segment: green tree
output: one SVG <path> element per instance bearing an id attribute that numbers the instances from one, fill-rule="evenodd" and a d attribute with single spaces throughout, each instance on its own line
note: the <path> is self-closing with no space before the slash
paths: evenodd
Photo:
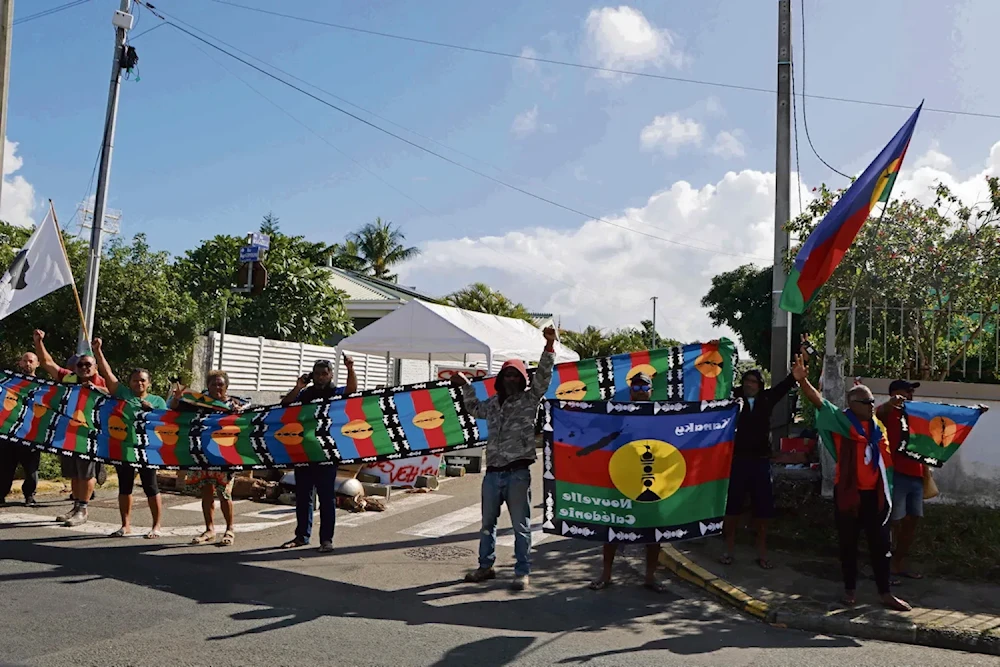
<path id="1" fill-rule="evenodd" d="M 405 247 L 405 235 L 390 222 L 377 217 L 372 223 L 368 223 L 358 231 L 349 235 L 347 241 L 354 244 L 353 249 L 362 273 L 388 282 L 397 282 L 398 276 L 390 272 L 393 267 L 418 255 L 421 251 L 415 247 Z"/>
<path id="2" fill-rule="evenodd" d="M 562 343 L 579 354 L 583 358 L 592 358 L 679 345 L 678 341 L 661 337 L 657 332 L 655 336 L 655 345 L 651 348 L 654 341 L 653 324 L 651 320 L 643 320 L 638 328 L 624 328 L 611 331 L 606 333 L 596 326 L 589 326 L 580 332 L 564 331 L 561 338 Z"/>
<path id="3" fill-rule="evenodd" d="M 522 319 L 530 322 L 534 320 L 523 305 L 515 302 L 498 291 L 481 282 L 477 282 L 469 285 L 445 297 L 444 302 L 449 305 L 467 310 L 501 316 Z"/>
<path id="4" fill-rule="evenodd" d="M 756 362 L 766 368 L 770 368 L 772 267 L 759 267 L 748 264 L 713 277 L 711 288 L 701 301 L 701 305 L 709 309 L 709 316 L 714 326 L 726 325 L 736 333 L 742 345 Z M 802 326 L 802 318 L 793 315 L 793 341 L 798 341 Z"/>
<path id="5" fill-rule="evenodd" d="M 993 369 L 996 354 L 992 336 L 980 335 L 994 325 L 1000 291 L 1000 180 L 986 177 L 986 199 L 971 206 L 960 201 L 944 184 L 936 185 L 934 203 L 926 206 L 915 200 L 896 200 L 888 206 L 881 221 L 869 220 L 806 314 L 811 330 L 820 331 L 832 296 L 843 306 L 855 298 L 858 303 L 907 308 L 906 320 L 884 325 L 877 320 L 867 323 L 856 334 L 856 358 L 868 361 L 863 349 L 869 335 L 880 344 L 874 346 L 872 368 L 894 375 L 906 372 L 916 373 L 913 357 L 919 358 L 919 375 L 926 379 L 946 379 L 966 354 L 970 367 L 977 363 L 977 356 L 988 360 L 983 365 Z M 789 224 L 789 231 L 804 240 L 843 193 L 823 187 L 804 213 Z M 838 331 L 838 349 L 849 347 L 849 330 L 842 325 Z"/>
<path id="6" fill-rule="evenodd" d="M 229 288 L 234 286 L 238 269 L 239 248 L 245 241 L 240 237 L 219 235 L 188 251 L 176 261 L 177 282 L 197 303 L 203 318 L 203 330 L 220 326 L 224 298 L 228 300 L 227 331 L 237 335 L 256 336 L 321 344 L 336 335 L 347 335 L 353 332 L 353 326 L 343 303 L 344 295 L 331 285 L 328 272 L 324 267 L 326 260 L 334 251 L 334 246 L 308 241 L 301 236 L 287 236 L 278 230 L 276 217 L 268 216 L 263 227 L 271 234 L 271 243 L 264 262 L 268 272 L 268 285 L 261 295 L 249 296 L 228 293 Z"/>

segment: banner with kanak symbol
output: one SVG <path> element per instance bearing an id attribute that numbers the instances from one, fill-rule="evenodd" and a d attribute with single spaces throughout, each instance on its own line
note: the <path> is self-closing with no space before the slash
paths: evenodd
<path id="1" fill-rule="evenodd" d="M 984 406 L 969 407 L 917 401 L 907 401 L 904 405 L 903 436 L 900 451 L 909 457 L 933 467 L 941 467 L 958 449 L 965 440 L 980 417 L 986 410 Z"/>
<path id="2" fill-rule="evenodd" d="M 670 403 L 657 401 L 640 403 L 545 401 L 543 472 L 543 531 L 609 543 L 663 543 L 720 534 L 726 503 L 734 437 L 741 401 L 728 399 Z"/>

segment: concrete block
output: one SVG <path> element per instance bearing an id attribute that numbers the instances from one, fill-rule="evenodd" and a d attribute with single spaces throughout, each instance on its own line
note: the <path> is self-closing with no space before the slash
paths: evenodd
<path id="1" fill-rule="evenodd" d="M 391 489 L 389 486 L 377 483 L 363 483 L 362 485 L 366 496 L 383 496 L 387 501 L 390 499 Z"/>

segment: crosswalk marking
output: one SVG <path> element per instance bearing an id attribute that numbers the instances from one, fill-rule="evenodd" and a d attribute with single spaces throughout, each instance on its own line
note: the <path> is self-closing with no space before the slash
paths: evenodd
<path id="1" fill-rule="evenodd" d="M 0 524 L 13 524 L 22 527 L 42 527 L 87 534 L 106 536 L 120 528 L 120 524 L 95 521 L 89 521 L 78 526 L 68 527 L 55 523 L 55 517 L 31 514 L 5 513 L 0 513 Z M 294 518 L 286 521 L 274 521 L 250 523 L 236 523 L 234 529 L 237 534 L 263 531 L 278 526 L 295 522 Z M 191 537 L 199 535 L 204 531 L 204 526 L 196 525 L 194 526 L 180 526 L 164 527 L 161 531 L 162 537 Z M 132 534 L 122 539 L 141 538 L 148 532 L 148 528 L 142 527 L 134 527 Z M 222 529 L 217 526 L 217 533 L 221 536 Z"/>
<path id="2" fill-rule="evenodd" d="M 172 505 L 168 506 L 168 509 L 202 512 L 202 500 L 193 501 L 193 502 L 177 505 Z M 234 500 L 233 502 L 234 506 L 247 502 L 247 500 Z"/>
<path id="3" fill-rule="evenodd" d="M 431 520 L 420 523 L 398 532 L 402 534 L 431 538 L 441 537 L 457 531 L 467 526 L 481 522 L 481 507 L 478 503 L 468 507 L 442 515 Z"/>
<path id="4" fill-rule="evenodd" d="M 532 548 L 549 538 L 550 534 L 542 532 L 542 516 L 531 519 Z M 512 528 L 508 528 L 503 531 L 503 534 L 497 537 L 497 545 L 513 548 L 515 543 L 515 535 Z"/>
<path id="5" fill-rule="evenodd" d="M 409 494 L 398 500 L 393 500 L 387 504 L 385 512 L 376 512 L 370 511 L 352 514 L 344 518 L 338 518 L 337 527 L 355 527 L 369 524 L 400 513 L 450 498 L 451 496 L 433 493 L 426 494 Z"/>

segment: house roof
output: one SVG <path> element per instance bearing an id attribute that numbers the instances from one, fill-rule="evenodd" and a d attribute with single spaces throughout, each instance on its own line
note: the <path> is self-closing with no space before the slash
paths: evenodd
<path id="1" fill-rule="evenodd" d="M 348 300 L 365 301 L 381 300 L 390 301 L 408 301 L 412 299 L 420 299 L 425 301 L 436 302 L 435 298 L 420 293 L 412 289 L 379 279 L 361 275 L 355 272 L 335 267 L 325 267 L 331 274 L 331 285 L 347 293 Z"/>
<path id="2" fill-rule="evenodd" d="M 554 315 L 550 313 L 543 313 L 529 312 L 528 314 L 530 317 L 533 324 L 539 328 L 543 328 L 543 326 L 553 322 Z"/>

